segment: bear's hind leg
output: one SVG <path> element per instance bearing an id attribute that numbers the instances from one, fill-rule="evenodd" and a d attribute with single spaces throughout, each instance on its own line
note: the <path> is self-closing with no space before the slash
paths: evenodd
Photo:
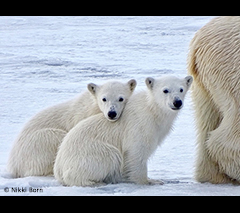
<path id="1" fill-rule="evenodd" d="M 22 177 L 23 176 L 45 176 L 52 175 L 53 173 L 53 168 L 54 162 L 57 152 L 58 147 L 66 134 L 66 132 L 62 130 L 58 129 L 52 129 L 48 128 L 50 129 L 45 129 L 39 130 L 33 133 L 30 138 L 27 139 L 29 142 L 26 147 L 22 147 L 21 151 L 21 155 L 18 156 L 24 159 L 20 162 L 22 162 L 22 166 L 19 168 L 23 171 L 20 171 Z"/>
<path id="2" fill-rule="evenodd" d="M 121 181 L 122 160 L 122 156 L 118 149 L 111 145 L 100 141 L 95 142 L 91 141 L 87 141 L 82 143 L 77 156 L 75 156 L 74 162 L 69 167 L 65 172 L 64 170 L 62 177 L 64 184 L 71 186 L 88 186 L 92 187 L 99 186 L 112 183 L 117 183 Z"/>
<path id="3" fill-rule="evenodd" d="M 236 182 L 240 183 L 240 134 L 239 123 L 240 115 L 238 114 L 233 110 L 229 110 L 229 114 L 225 116 L 220 126 L 215 130 L 210 133 L 209 138 L 206 142 L 206 146 L 209 154 L 213 160 L 219 167 L 219 171 L 224 177 L 223 183 L 236 183 Z"/>
<path id="4" fill-rule="evenodd" d="M 216 182 L 213 180 L 219 180 L 219 182 L 223 182 L 225 179 L 225 177 L 219 173 L 219 169 L 217 164 L 213 162 L 208 153 L 206 146 L 206 141 L 208 137 L 209 132 L 217 128 L 221 122 L 222 116 L 214 102 L 210 94 L 199 81 L 196 76 L 196 78 L 192 86 L 192 98 L 194 106 L 195 114 L 195 118 L 197 130 L 197 156 L 195 164 L 195 179 L 200 182 Z"/>

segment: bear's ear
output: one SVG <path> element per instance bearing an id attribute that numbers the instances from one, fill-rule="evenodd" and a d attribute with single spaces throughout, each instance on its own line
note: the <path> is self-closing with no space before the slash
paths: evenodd
<path id="1" fill-rule="evenodd" d="M 146 78 L 145 82 L 148 88 L 151 89 L 153 88 L 154 82 L 155 80 L 153 78 L 149 77 L 147 78 Z"/>
<path id="2" fill-rule="evenodd" d="M 185 76 L 185 80 L 188 88 L 189 86 L 190 88 L 190 84 L 191 85 L 193 81 L 193 77 L 191 76 L 187 76 L 186 78 Z"/>
<path id="3" fill-rule="evenodd" d="M 97 85 L 93 83 L 89 83 L 87 86 L 88 90 L 94 95 L 96 94 L 96 91 L 98 86 Z"/>
<path id="4" fill-rule="evenodd" d="M 126 83 L 130 86 L 129 87 L 131 92 L 133 92 L 137 84 L 136 80 L 135 79 L 131 79 L 131 80 Z"/>

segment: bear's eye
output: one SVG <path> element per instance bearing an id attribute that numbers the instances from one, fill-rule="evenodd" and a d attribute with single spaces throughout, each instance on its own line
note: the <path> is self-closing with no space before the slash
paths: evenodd
<path id="1" fill-rule="evenodd" d="M 183 91 L 183 89 L 181 87 L 180 90 L 181 94 Z"/>
<path id="2" fill-rule="evenodd" d="M 169 90 L 165 89 L 164 91 L 163 89 L 163 93 L 167 94 L 168 92 L 169 94 Z"/>
<path id="3" fill-rule="evenodd" d="M 119 102 L 123 102 L 124 99 L 121 97 L 119 98 Z"/>
<path id="4" fill-rule="evenodd" d="M 103 98 L 102 101 L 105 102 L 106 102 L 106 98 Z"/>

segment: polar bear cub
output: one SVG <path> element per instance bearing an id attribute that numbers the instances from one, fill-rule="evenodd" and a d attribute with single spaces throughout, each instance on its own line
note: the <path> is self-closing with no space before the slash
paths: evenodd
<path id="1" fill-rule="evenodd" d="M 114 81 L 109 81 L 100 86 L 92 83 L 88 84 L 88 91 L 73 99 L 46 109 L 40 112 L 31 119 L 25 126 L 15 142 L 9 156 L 7 168 L 13 177 L 38 176 L 53 174 L 53 166 L 58 147 L 67 133 L 80 121 L 90 116 L 103 112 L 106 121 L 116 121 L 120 117 L 122 112 L 129 97 L 136 87 L 136 81 L 133 79 L 125 83 Z"/>
<path id="2" fill-rule="evenodd" d="M 193 80 L 192 76 L 188 76 L 182 79 L 172 76 L 168 76 L 157 79 L 151 78 L 146 79 L 147 90 L 136 93 L 130 97 L 120 118 L 114 124 L 107 121 L 101 113 L 90 117 L 80 122 L 67 134 L 59 148 L 54 167 L 54 174 L 57 180 L 65 185 L 72 186 L 92 186 L 105 183 L 132 182 L 139 184 L 160 183 L 162 181 L 155 181 L 147 179 L 147 163 L 148 159 L 167 135 L 172 127 L 173 122 L 183 105 L 184 98 Z"/>

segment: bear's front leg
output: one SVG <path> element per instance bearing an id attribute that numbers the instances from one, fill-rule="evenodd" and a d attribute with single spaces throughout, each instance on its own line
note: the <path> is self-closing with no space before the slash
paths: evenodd
<path id="1" fill-rule="evenodd" d="M 129 147 L 128 146 L 128 150 L 124 151 L 123 156 L 123 171 L 122 173 L 123 181 L 126 182 L 141 184 L 148 184 L 147 171 L 147 163 L 142 161 L 141 160 L 140 155 L 136 148 L 129 149 Z"/>
<path id="2" fill-rule="evenodd" d="M 151 179 L 147 177 L 147 162 L 146 165 L 136 165 L 132 167 L 134 169 L 127 168 L 127 166 L 124 166 L 124 172 L 123 176 L 124 178 L 124 182 L 128 182 L 133 183 L 144 185 L 163 185 L 164 183 L 163 181 L 159 180 Z"/>
<path id="3" fill-rule="evenodd" d="M 147 176 L 147 166 L 139 165 L 135 165 L 135 167 L 132 163 L 132 166 L 128 164 L 124 164 L 123 174 L 123 178 L 124 182 L 140 184 L 149 184 L 149 182 Z"/>
<path id="4" fill-rule="evenodd" d="M 162 185 L 163 183 L 163 181 L 150 179 L 147 177 L 147 158 L 142 158 L 145 156 L 136 152 L 136 149 L 133 149 L 134 151 L 129 151 L 124 152 L 124 159 L 123 176 L 124 182 L 128 182 L 133 183 L 144 185 L 153 185 L 158 184 Z"/>

